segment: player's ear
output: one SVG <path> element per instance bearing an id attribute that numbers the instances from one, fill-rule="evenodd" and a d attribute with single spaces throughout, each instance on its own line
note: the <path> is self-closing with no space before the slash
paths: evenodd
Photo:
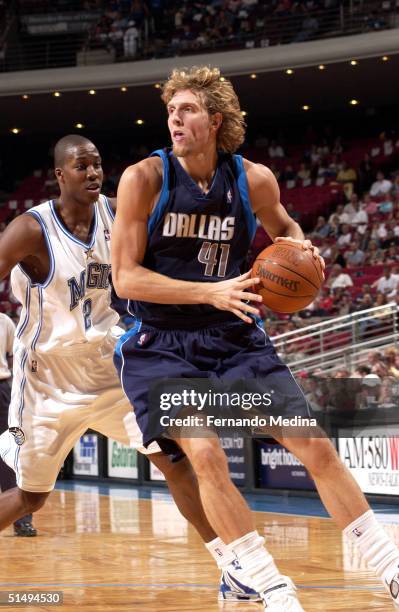
<path id="1" fill-rule="evenodd" d="M 55 175 L 57 179 L 57 180 L 62 181 L 63 179 L 63 172 L 61 168 L 55 168 Z"/>
<path id="2" fill-rule="evenodd" d="M 220 127 L 222 123 L 222 114 L 218 112 L 211 116 L 211 124 L 213 128 L 214 128 L 216 132 Z"/>

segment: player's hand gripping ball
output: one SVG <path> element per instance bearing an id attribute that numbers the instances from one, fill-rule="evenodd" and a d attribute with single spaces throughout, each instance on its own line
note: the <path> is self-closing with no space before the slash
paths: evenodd
<path id="1" fill-rule="evenodd" d="M 260 281 L 256 291 L 262 296 L 264 305 L 275 312 L 284 313 L 291 313 L 299 311 L 305 308 L 315 299 L 322 285 L 324 278 L 323 270 L 319 258 L 315 257 L 310 249 L 304 249 L 300 242 L 280 239 L 277 242 L 264 249 L 257 257 L 252 268 L 252 277 L 259 277 Z"/>

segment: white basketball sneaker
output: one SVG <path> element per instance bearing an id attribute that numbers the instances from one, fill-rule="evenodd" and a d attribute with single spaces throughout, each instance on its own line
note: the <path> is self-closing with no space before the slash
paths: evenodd
<path id="1" fill-rule="evenodd" d="M 304 611 L 296 595 L 296 588 L 291 579 L 285 576 L 282 576 L 283 582 L 279 583 L 263 592 L 262 597 L 264 605 L 264 609 L 268 612 L 304 612 Z"/>
<path id="2" fill-rule="evenodd" d="M 237 560 L 234 560 L 222 573 L 218 598 L 220 602 L 226 601 L 232 603 L 262 602 L 261 596 L 253 589 L 246 584 L 245 583 L 245 578 L 242 574 L 242 570 Z"/>

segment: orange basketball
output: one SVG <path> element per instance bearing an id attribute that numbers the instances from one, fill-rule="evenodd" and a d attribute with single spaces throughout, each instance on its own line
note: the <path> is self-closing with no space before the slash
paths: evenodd
<path id="1" fill-rule="evenodd" d="M 315 299 L 323 283 L 323 274 L 321 265 L 309 250 L 303 250 L 301 246 L 287 240 L 276 243 L 264 249 L 257 257 L 252 268 L 252 277 L 259 277 L 260 281 L 256 290 L 262 296 L 264 305 L 276 312 L 285 313 L 291 313 L 302 310 Z"/>

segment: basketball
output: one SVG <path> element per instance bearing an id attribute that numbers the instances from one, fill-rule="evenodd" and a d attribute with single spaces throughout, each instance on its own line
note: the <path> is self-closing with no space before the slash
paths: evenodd
<path id="1" fill-rule="evenodd" d="M 315 299 L 323 283 L 323 274 L 321 266 L 318 260 L 314 258 L 310 250 L 303 250 L 301 246 L 288 240 L 279 242 L 269 246 L 259 253 L 252 267 L 252 277 L 260 277 L 260 283 L 257 288 L 257 292 L 262 296 L 264 305 L 274 311 L 281 313 L 291 313 L 302 310 Z"/>

